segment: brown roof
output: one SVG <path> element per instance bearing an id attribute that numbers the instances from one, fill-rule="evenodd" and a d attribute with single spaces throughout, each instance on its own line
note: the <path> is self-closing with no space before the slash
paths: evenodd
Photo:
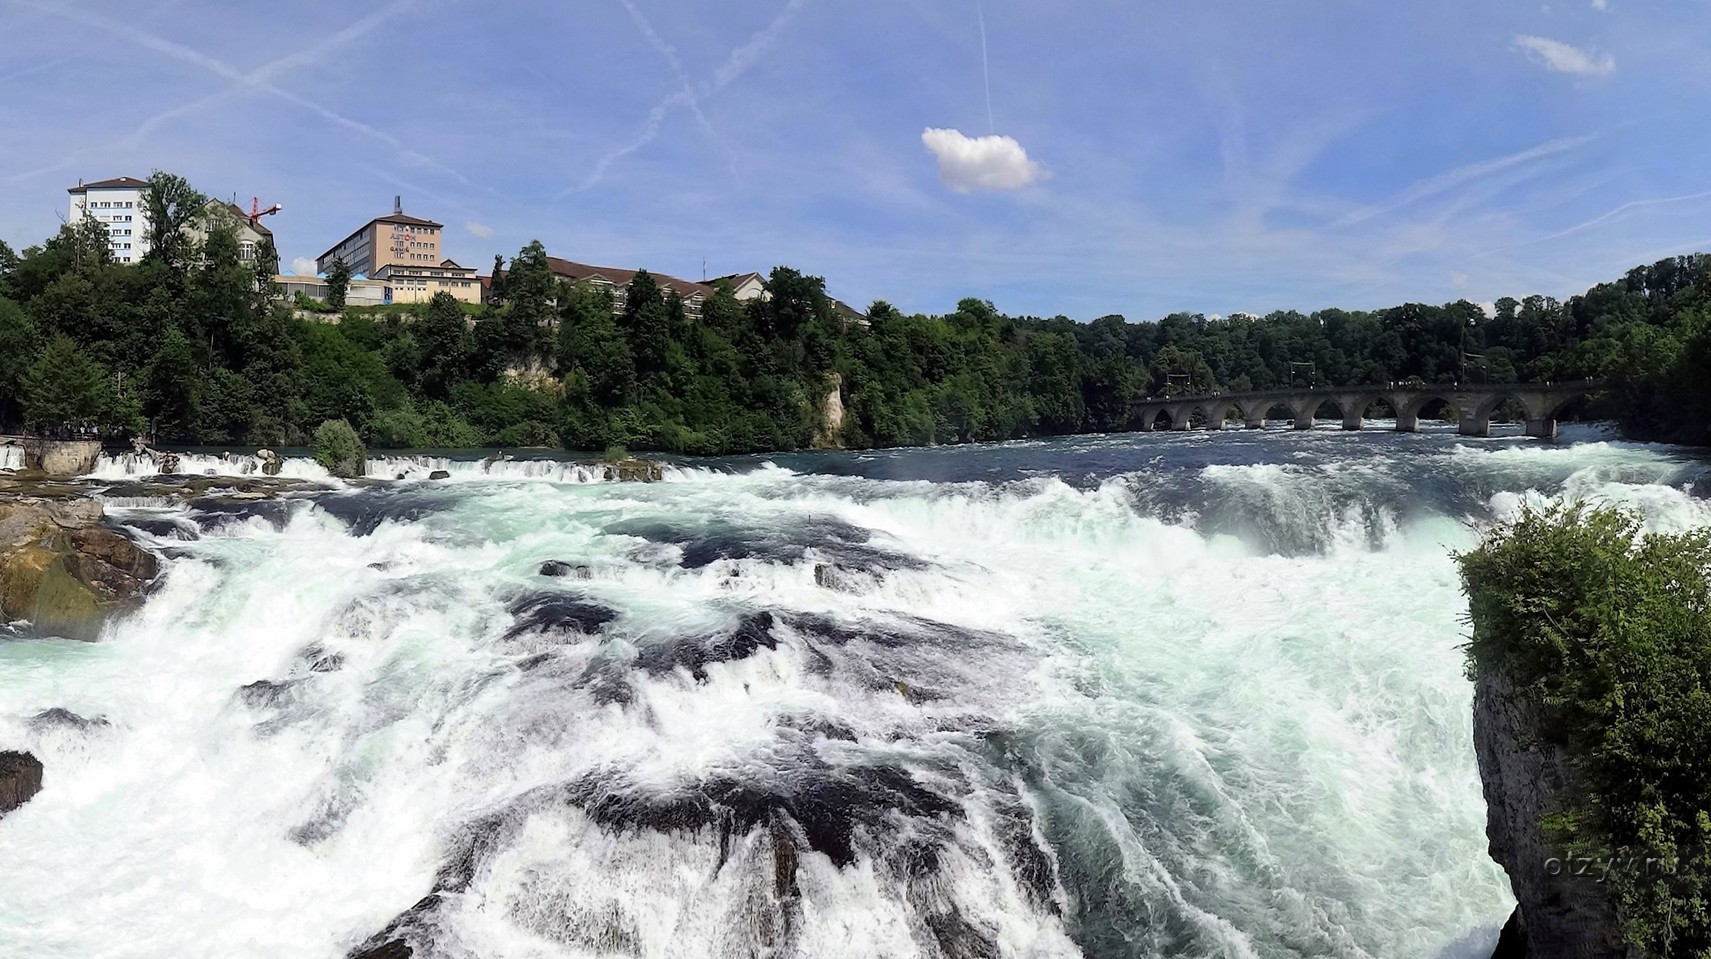
<path id="1" fill-rule="evenodd" d="M 147 186 L 147 181 L 128 177 L 119 177 L 110 179 L 80 184 L 68 189 L 68 193 L 75 194 L 84 192 L 89 189 L 138 188 L 143 188 Z"/>
<path id="2" fill-rule="evenodd" d="M 765 282 L 766 277 L 758 272 L 747 272 L 734 274 L 718 277 L 714 282 L 721 280 L 729 281 L 733 286 L 740 285 L 744 281 L 751 278 Z"/>
<path id="3" fill-rule="evenodd" d="M 549 256 L 547 261 L 553 273 L 575 282 L 599 277 L 619 286 L 627 286 L 639 270 L 594 266 Z M 659 287 L 676 291 L 682 298 L 698 293 L 705 297 L 713 295 L 714 289 L 709 285 L 648 271 Z"/>
<path id="4" fill-rule="evenodd" d="M 430 220 L 402 214 L 390 214 L 385 216 L 375 218 L 371 223 L 376 222 L 397 223 L 395 224 L 427 226 L 441 228 L 443 224 Z"/>
<path id="5" fill-rule="evenodd" d="M 473 268 L 466 268 L 454 265 L 450 266 L 425 264 L 386 264 L 375 270 L 374 278 L 383 278 L 397 275 L 414 277 L 468 279 L 475 275 Z"/>
<path id="6" fill-rule="evenodd" d="M 846 319 L 853 320 L 865 324 L 870 319 L 865 313 L 840 300 L 833 298 L 832 305 L 835 313 Z"/>

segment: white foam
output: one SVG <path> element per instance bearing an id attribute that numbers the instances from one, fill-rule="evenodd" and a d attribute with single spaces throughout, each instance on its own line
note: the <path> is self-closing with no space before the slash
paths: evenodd
<path id="1" fill-rule="evenodd" d="M 395 488 L 438 509 L 355 537 L 325 510 L 298 510 L 281 531 L 259 520 L 181 543 L 159 591 L 97 644 L 0 642 L 0 747 L 32 748 L 48 767 L 44 792 L 0 823 L 0 947 L 37 959 L 266 955 L 338 958 L 426 895 L 464 825 L 493 815 L 511 826 L 445 911 L 446 947 L 484 956 L 723 955 L 726 948 L 760 951 L 754 917 L 770 914 L 774 863 L 767 830 L 736 835 L 724 851 L 715 829 L 673 834 L 605 828 L 565 801 L 518 808 L 537 789 L 623 780 L 647 795 L 713 775 L 776 776 L 792 717 L 818 717 L 848 726 L 855 740 L 808 739 L 823 760 L 893 763 L 957 799 L 961 814 L 912 825 L 943 845 L 940 870 L 912 884 L 866 853 L 844 869 L 815 852 L 800 861 L 796 953 L 818 956 L 922 955 L 919 896 L 931 894 L 986 933 L 1003 956 L 1074 956 L 1066 924 L 1020 886 L 1000 826 L 1017 793 L 1070 885 L 1053 893 L 1087 936 L 1105 923 L 1138 954 L 1434 956 L 1507 914 L 1507 881 L 1485 855 L 1484 809 L 1471 748 L 1470 689 L 1462 673 L 1463 605 L 1451 552 L 1477 538 L 1459 515 L 1407 519 L 1314 496 L 1327 483 L 1381 481 L 1387 462 L 1206 468 L 1196 480 L 1262 509 L 1324 517 L 1322 547 L 1292 555 L 1201 532 L 1196 508 L 1166 518 L 1135 509 L 1143 472 L 1080 490 L 1049 476 L 996 487 L 802 475 L 771 465 L 738 475 L 674 466 L 664 484 L 590 484 L 586 464 L 392 458 L 375 461 L 412 479 L 447 468 L 455 483 Z M 829 520 L 871 531 L 862 547 L 915 562 L 850 570 L 831 588 L 816 583 L 816 563 L 857 565 L 831 537 L 808 543 L 805 557 L 738 556 L 682 569 L 682 546 L 648 540 L 648 528 L 761 530 L 782 541 Z M 594 704 L 584 674 L 660 642 L 715 632 L 759 609 L 778 611 L 777 647 L 692 672 L 627 669 L 633 700 Z M 1640 506 L 1661 526 L 1711 526 L 1702 502 L 1671 486 L 1607 480 L 1604 470 L 1649 467 L 1646 450 L 1571 451 L 1534 496 L 1589 495 Z M 502 640 L 511 595 L 558 588 L 620 612 L 609 640 Z M 944 643 L 819 640 L 784 614 L 867 624 L 930 620 L 956 627 Z M 26 718 L 52 706 L 113 723 L 81 736 L 32 730 Z M 291 683 L 279 706 L 247 704 L 238 689 L 259 681 Z M 548 558 L 590 567 L 588 580 L 543 580 L 535 571 Z M 341 669 L 313 673 L 302 653 L 342 656 Z"/>

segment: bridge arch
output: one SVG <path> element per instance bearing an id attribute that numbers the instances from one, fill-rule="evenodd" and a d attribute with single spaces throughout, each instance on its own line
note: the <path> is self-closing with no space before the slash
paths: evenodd
<path id="1" fill-rule="evenodd" d="M 1220 430 L 1224 429 L 1231 413 L 1236 412 L 1240 415 L 1239 405 L 1233 400 L 1219 398 L 1201 405 L 1200 409 L 1205 417 L 1205 427 L 1210 430 Z"/>

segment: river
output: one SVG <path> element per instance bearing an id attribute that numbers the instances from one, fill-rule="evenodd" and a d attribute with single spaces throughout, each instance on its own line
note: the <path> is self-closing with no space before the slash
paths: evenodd
<path id="1" fill-rule="evenodd" d="M 1611 442 L 1582 427 L 1558 442 L 1321 430 L 1132 435 L 924 450 L 800 455 L 676 465 L 655 485 L 601 483 L 588 467 L 551 461 L 480 464 L 395 457 L 375 469 L 406 480 L 188 507 L 131 496 L 111 499 L 109 513 L 170 559 L 147 605 L 92 644 L 42 639 L 0 641 L 0 748 L 29 748 L 47 767 L 45 791 L 0 823 L 0 957 L 342 957 L 389 926 L 425 957 L 1339 957 L 1484 959 L 1512 905 L 1502 871 L 1488 859 L 1462 651 L 1465 607 L 1452 554 L 1523 502 L 1570 496 L 1640 509 L 1654 529 L 1711 525 L 1707 462 L 1678 449 Z M 52 708 L 104 722 L 87 726 L 33 718 Z M 187 471 L 238 469 L 214 457 L 186 457 Z M 287 475 L 320 477 L 312 462 L 291 460 Z M 103 483 L 138 468 L 105 460 Z"/>

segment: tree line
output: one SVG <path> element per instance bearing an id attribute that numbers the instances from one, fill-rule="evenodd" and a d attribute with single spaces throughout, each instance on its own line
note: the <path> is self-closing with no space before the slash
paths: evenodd
<path id="1" fill-rule="evenodd" d="M 376 448 L 552 447 L 722 454 L 840 445 L 855 448 L 965 442 L 1134 429 L 1134 402 L 1149 396 L 1317 385 L 1370 385 L 1416 378 L 1427 383 L 1606 379 L 1611 389 L 1588 414 L 1616 419 L 1633 437 L 1711 443 L 1711 256 L 1693 255 L 1661 260 L 1563 302 L 1540 296 L 1499 299 L 1490 314 L 1472 302 L 1227 317 L 1179 314 L 1144 322 L 1006 316 L 982 299 L 966 299 L 943 315 L 906 314 L 880 300 L 860 323 L 835 311 L 822 280 L 781 266 L 770 273 L 763 297 L 741 302 L 722 284 L 692 319 L 681 300 L 641 271 L 627 287 L 619 310 L 609 288 L 569 283 L 554 274 L 538 240 L 495 271 L 491 301 L 473 309 L 442 293 L 423 306 L 345 309 L 332 323 L 305 317 L 277 296 L 278 253 L 266 244 L 247 262 L 241 255 L 236 223 L 178 176 L 157 172 L 145 192 L 151 250 L 134 266 L 113 261 L 104 224 L 86 219 L 19 253 L 0 242 L 0 428 L 208 445 L 299 446 L 325 421 L 344 419 Z M 825 416 L 831 391 L 839 390 L 846 415 L 834 429 Z M 339 301 L 348 273 L 331 278 Z"/>

